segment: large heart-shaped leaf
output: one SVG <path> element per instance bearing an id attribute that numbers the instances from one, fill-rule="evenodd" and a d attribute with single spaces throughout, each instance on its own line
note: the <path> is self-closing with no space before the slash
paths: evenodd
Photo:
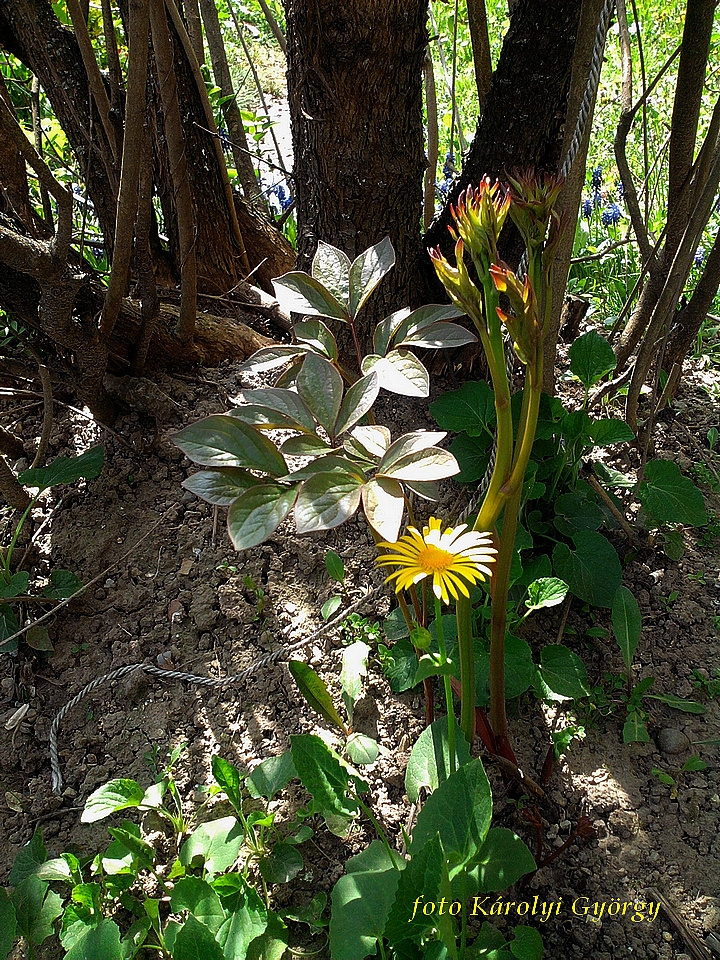
<path id="1" fill-rule="evenodd" d="M 361 378 L 349 388 L 342 403 L 333 432 L 333 436 L 338 436 L 352 427 L 371 409 L 379 393 L 380 385 L 376 374 L 373 372 Z"/>
<path id="2" fill-rule="evenodd" d="M 322 283 L 305 273 L 298 271 L 293 271 L 273 280 L 277 300 L 286 311 L 306 315 L 323 316 L 347 322 L 347 309 Z"/>
<path id="3" fill-rule="evenodd" d="M 228 532 L 235 549 L 244 550 L 258 545 L 266 540 L 277 528 L 291 510 L 297 494 L 297 487 L 285 487 L 274 484 L 260 484 L 247 490 L 230 505 L 227 521 Z"/>
<path id="4" fill-rule="evenodd" d="M 473 437 L 491 433 L 496 423 L 496 415 L 493 392 L 485 381 L 468 381 L 458 389 L 444 394 L 430 404 L 430 412 L 441 428 L 459 433 L 464 432 Z"/>
<path id="5" fill-rule="evenodd" d="M 572 593 L 580 599 L 595 606 L 611 608 L 615 593 L 621 583 L 622 571 L 618 555 L 615 549 L 604 536 L 595 531 L 581 531 L 572 535 L 575 550 L 571 551 L 565 543 L 558 543 L 554 548 L 552 557 L 555 574 L 568 584 Z"/>
<path id="6" fill-rule="evenodd" d="M 351 432 L 351 437 L 345 439 L 343 445 L 350 452 L 358 455 L 371 461 L 378 460 L 384 456 L 391 442 L 390 430 L 386 427 L 379 425 L 357 426 Z"/>
<path id="7" fill-rule="evenodd" d="M 228 506 L 239 496 L 252 486 L 259 483 L 258 478 L 247 471 L 234 467 L 205 471 L 199 471 L 184 480 L 182 486 L 210 504 L 222 506 Z"/>
<path id="8" fill-rule="evenodd" d="M 401 484 L 396 480 L 384 477 L 376 477 L 364 485 L 362 489 L 362 498 L 364 513 L 371 526 L 380 536 L 383 540 L 395 543 L 398 538 L 404 510 L 405 500 Z"/>
<path id="9" fill-rule="evenodd" d="M 353 475 L 332 473 L 316 475 L 305 482 L 301 488 L 295 507 L 295 520 L 298 533 L 302 534 L 324 529 L 331 529 L 341 524 L 354 515 L 360 505 L 361 497 L 362 481 Z"/>
<path id="10" fill-rule="evenodd" d="M 297 378 L 297 390 L 317 421 L 323 426 L 329 435 L 331 435 L 341 406 L 343 391 L 342 377 L 331 363 L 315 354 L 310 353 L 307 357 Z"/>
<path id="11" fill-rule="evenodd" d="M 351 262 L 345 253 L 332 245 L 320 240 L 311 267 L 312 277 L 324 285 L 331 294 L 347 308 L 350 297 L 350 274 Z"/>
<path id="12" fill-rule="evenodd" d="M 181 847 L 179 857 L 180 863 L 186 866 L 193 866 L 201 860 L 207 876 L 213 876 L 225 871 L 234 863 L 244 839 L 244 831 L 242 826 L 234 816 L 226 817 L 204 822 L 198 826 Z"/>
<path id="13" fill-rule="evenodd" d="M 595 331 L 589 331 L 574 341 L 569 350 L 570 368 L 572 373 L 589 389 L 616 366 L 616 357 L 608 341 Z"/>
<path id="14" fill-rule="evenodd" d="M 282 476 L 288 473 L 284 459 L 274 444 L 257 430 L 234 417 L 225 415 L 212 415 L 187 426 L 173 436 L 174 443 L 194 462 L 203 466 L 218 467 L 240 467 L 258 470 L 273 476 Z"/>
<path id="15" fill-rule="evenodd" d="M 448 738 L 448 717 L 442 717 L 423 730 L 413 748 L 407 766 L 405 776 L 405 789 L 411 803 L 416 803 L 420 795 L 420 789 L 424 788 L 431 794 L 450 774 L 450 754 Z M 459 767 L 470 761 L 469 745 L 461 733 L 456 740 L 456 756 Z"/>
<path id="16" fill-rule="evenodd" d="M 694 526 L 700 526 L 707 523 L 708 517 L 702 494 L 689 478 L 683 476 L 677 464 L 667 460 L 655 460 L 647 463 L 644 479 L 637 491 L 637 495 L 648 517 L 659 525 L 663 523 L 677 523 Z"/>
<path id="17" fill-rule="evenodd" d="M 170 907 L 172 912 L 177 914 L 185 910 L 216 934 L 225 919 L 225 914 L 217 894 L 210 884 L 198 877 L 192 876 L 187 876 L 175 881 L 170 901 Z"/>
<path id="18" fill-rule="evenodd" d="M 477 883 L 480 891 L 490 893 L 506 889 L 516 883 L 520 878 L 537 869 L 535 860 L 524 842 L 508 828 L 491 828 L 483 844 L 475 856 L 471 872 L 472 879 Z"/>
<path id="19" fill-rule="evenodd" d="M 383 277 L 395 265 L 395 253 L 389 237 L 385 237 L 382 241 L 367 249 L 356 258 L 350 268 L 350 312 L 353 319 Z"/>
<path id="20" fill-rule="evenodd" d="M 300 429 L 309 432 L 315 432 L 315 422 L 308 408 L 296 391 L 283 388 L 272 387 L 270 388 L 258 388 L 242 392 L 238 395 L 237 402 L 241 405 L 230 413 L 249 423 L 264 422 L 258 417 L 252 421 L 242 414 L 247 404 L 265 411 L 270 411 L 281 414 Z"/>

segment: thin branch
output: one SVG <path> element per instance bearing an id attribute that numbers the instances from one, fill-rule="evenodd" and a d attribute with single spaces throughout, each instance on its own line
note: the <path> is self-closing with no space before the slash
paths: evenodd
<path id="1" fill-rule="evenodd" d="M 429 52 L 427 50 L 423 65 L 427 121 L 427 154 L 428 164 L 425 172 L 424 185 L 424 204 L 423 223 L 425 232 L 429 227 L 435 212 L 435 187 L 439 147 L 437 105 L 436 90 L 433 63 Z"/>
<path id="2" fill-rule="evenodd" d="M 485 101 L 490 88 L 492 71 L 486 4 L 484 0 L 467 0 L 467 15 L 472 47 L 479 107 L 479 115 L 482 115 Z"/>
<path id="3" fill-rule="evenodd" d="M 40 110 L 40 84 L 37 76 L 33 76 L 31 91 L 32 115 L 35 146 L 38 156 L 42 157 L 43 153 L 42 140 L 43 135 L 41 123 Z M 50 202 L 49 193 L 44 183 L 40 183 L 40 192 L 43 211 L 43 217 L 46 225 L 49 231 L 54 230 L 54 223 L 51 203 Z"/>
<path id="4" fill-rule="evenodd" d="M 287 46 L 285 37 L 282 30 L 269 6 L 265 0 L 258 0 L 260 6 L 263 12 L 267 23 L 276 38 L 281 49 L 284 55 L 287 56 Z"/>

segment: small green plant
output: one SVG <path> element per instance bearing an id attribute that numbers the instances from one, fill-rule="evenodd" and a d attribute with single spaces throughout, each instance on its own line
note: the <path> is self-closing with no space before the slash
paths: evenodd
<path id="1" fill-rule="evenodd" d="M 339 608 L 344 600 L 349 603 L 348 598 L 344 585 L 345 573 L 343 560 L 335 551 L 327 550 L 325 557 L 325 564 L 326 570 L 330 578 L 341 586 L 342 594 L 334 594 L 324 602 L 321 608 L 321 615 L 324 620 L 328 620 Z"/>
<path id="2" fill-rule="evenodd" d="M 243 580 L 245 588 L 254 596 L 256 605 L 256 613 L 254 619 L 256 621 L 261 621 L 266 614 L 267 596 L 262 586 L 257 585 L 250 575 L 246 575 Z"/>
<path id="3" fill-rule="evenodd" d="M 43 493 L 56 485 L 75 482 L 80 479 L 93 479 L 99 475 L 103 467 L 104 451 L 102 446 L 97 446 L 76 457 L 58 457 L 45 467 L 30 469 L 20 474 L 18 479 L 24 486 L 37 491 L 15 525 L 9 544 L 3 548 L 0 544 L 0 652 L 10 653 L 17 648 L 18 641 L 6 641 L 21 628 L 15 610 L 26 602 L 42 599 L 52 602 L 67 599 L 83 586 L 75 574 L 68 570 L 59 569 L 51 572 L 49 584 L 43 588 L 41 598 L 28 595 L 30 580 L 28 571 L 13 570 L 13 558 L 20 534 L 29 515 Z M 53 647 L 45 628 L 40 625 L 27 630 L 25 639 L 29 646 L 38 651 L 51 652 Z"/>
<path id="4" fill-rule="evenodd" d="M 382 637 L 380 627 L 378 623 L 358 614 L 351 614 L 341 623 L 341 628 L 345 642 L 351 643 L 360 640 L 375 647 Z"/>
<path id="5" fill-rule="evenodd" d="M 715 668 L 713 676 L 709 677 L 704 676 L 697 668 L 692 671 L 693 683 L 694 687 L 702 692 L 710 699 L 714 699 L 720 697 L 720 668 Z M 716 626 L 720 629 L 720 618 L 715 618 L 719 621 Z"/>
<path id="6" fill-rule="evenodd" d="M 679 791 L 684 775 L 689 772 L 698 772 L 707 769 L 708 764 L 698 756 L 694 755 L 685 761 L 683 765 L 672 774 L 657 767 L 652 768 L 652 775 L 656 777 L 660 783 L 671 787 L 670 799 L 677 799 Z"/>
<path id="7" fill-rule="evenodd" d="M 660 601 L 662 604 L 666 613 L 669 613 L 680 596 L 680 592 L 676 590 L 670 592 L 670 594 L 666 596 L 660 596 Z"/>

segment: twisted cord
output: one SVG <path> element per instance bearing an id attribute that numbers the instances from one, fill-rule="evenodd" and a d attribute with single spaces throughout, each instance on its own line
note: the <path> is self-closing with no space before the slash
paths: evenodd
<path id="1" fill-rule="evenodd" d="M 604 49 L 609 23 L 615 8 L 615 0 L 605 0 L 600 16 L 596 32 L 588 79 L 575 127 L 574 134 L 561 168 L 562 179 L 568 178 L 582 141 L 593 101 L 597 92 L 604 53 Z M 468 504 L 459 516 L 458 522 L 466 522 L 470 516 L 476 512 L 489 486 L 496 460 L 497 444 L 494 438 L 490 459 L 484 476 Z M 518 279 L 523 280 L 526 274 L 528 265 L 527 249 L 521 257 L 517 272 Z M 513 372 L 514 358 L 513 350 L 506 350 L 506 368 L 510 378 Z"/>
<path id="2" fill-rule="evenodd" d="M 148 675 L 171 681 L 186 682 L 193 684 L 222 690 L 246 679 L 255 672 L 275 662 L 289 659 L 290 654 L 301 647 L 325 635 L 333 629 L 350 614 L 381 592 L 386 584 L 382 583 L 376 587 L 366 590 L 361 597 L 344 610 L 335 618 L 322 626 L 307 637 L 288 647 L 280 647 L 237 674 L 217 679 L 159 667 L 146 662 L 138 662 L 126 665 L 96 678 L 87 684 L 69 701 L 59 710 L 52 723 L 49 735 L 49 749 L 53 792 L 57 795 L 61 795 L 63 783 L 58 754 L 58 734 L 61 723 L 68 712 L 80 703 L 92 692 L 105 684 L 122 678 L 138 670 Z"/>

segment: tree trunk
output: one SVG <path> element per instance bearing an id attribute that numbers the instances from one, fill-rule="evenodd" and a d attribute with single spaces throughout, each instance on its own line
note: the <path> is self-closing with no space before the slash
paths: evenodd
<path id="1" fill-rule="evenodd" d="M 401 305 L 425 299 L 417 284 L 417 267 L 421 254 L 422 181 L 425 164 L 422 124 L 422 70 L 427 42 L 426 0 L 350 0 L 340 5 L 332 0 L 285 0 L 288 55 L 288 92 L 293 133 L 295 186 L 298 215 L 298 265 L 308 269 L 319 239 L 341 248 L 351 259 L 388 235 L 395 249 L 398 262 L 369 302 L 360 330 L 363 346 L 368 347 L 373 320 Z"/>

